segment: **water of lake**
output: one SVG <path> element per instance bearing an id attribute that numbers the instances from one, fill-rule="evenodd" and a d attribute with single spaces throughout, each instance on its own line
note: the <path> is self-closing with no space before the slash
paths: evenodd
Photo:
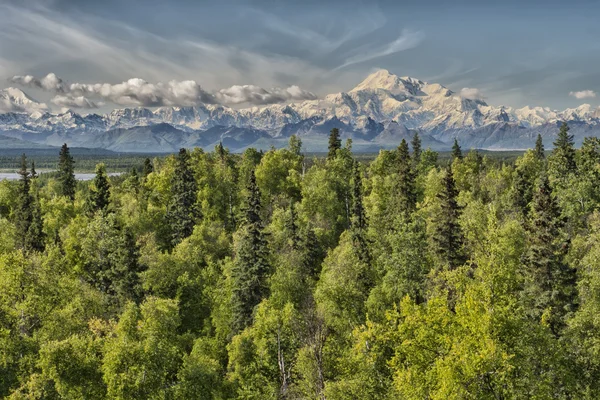
<path id="1" fill-rule="evenodd" d="M 3 179 L 12 180 L 17 180 L 21 177 L 20 176 L 19 174 L 15 172 L 11 173 L 4 172 L 0 172 L 0 180 L 5 180 Z M 92 173 L 75 173 L 75 178 L 78 180 L 85 181 L 92 180 L 96 174 Z M 120 175 L 120 173 L 108 173 L 109 176 L 115 176 Z M 48 171 L 43 171 L 46 172 Z"/>

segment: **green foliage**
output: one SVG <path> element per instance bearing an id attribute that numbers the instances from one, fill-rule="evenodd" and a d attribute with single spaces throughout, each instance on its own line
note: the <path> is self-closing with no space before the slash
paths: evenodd
<path id="1" fill-rule="evenodd" d="M 455 138 L 453 143 L 451 157 L 452 155 L 452 160 L 457 160 L 455 159 L 461 160 L 463 157 L 462 150 L 456 138 Z"/>
<path id="2" fill-rule="evenodd" d="M 337 153 L 337 151 L 341 149 L 341 142 L 339 130 L 338 128 L 332 128 L 330 132 L 328 147 L 328 154 L 327 159 L 330 160 L 335 158 Z"/>
<path id="3" fill-rule="evenodd" d="M 267 243 L 263 230 L 263 223 L 261 217 L 261 195 L 256 183 L 255 175 L 251 173 L 249 185 L 247 189 L 249 194 L 246 203 L 244 221 L 235 242 L 235 258 L 232 273 L 233 286 L 232 291 L 233 299 L 232 304 L 234 317 L 232 331 L 238 332 L 250 325 L 253 319 L 254 309 L 268 293 L 267 276 L 270 271 Z"/>
<path id="4" fill-rule="evenodd" d="M 171 188 L 171 198 L 167 207 L 167 211 L 165 216 L 166 222 L 170 227 L 171 233 L 171 245 L 175 246 L 184 239 L 192 234 L 194 226 L 200 215 L 196 202 L 197 198 L 197 187 L 193 172 L 190 166 L 190 157 L 186 149 L 181 149 L 177 157 Z"/>
<path id="5" fill-rule="evenodd" d="M 108 178 L 105 167 L 99 164 L 94 182 L 74 184 L 72 192 L 64 193 L 64 178 L 71 176 L 74 161 L 66 145 L 61 152 L 59 173 L 36 175 L 23 158 L 20 181 L 0 181 L 0 397 L 12 399 L 325 399 L 594 399 L 600 397 L 600 264 L 600 174 L 600 140 L 588 137 L 577 150 L 565 124 L 546 162 L 540 136 L 534 151 L 498 155 L 472 150 L 463 155 L 457 142 L 453 154 L 422 150 L 419 135 L 399 143 L 398 149 L 381 151 L 376 158 L 353 154 L 351 140 L 342 148 L 339 130 L 333 133 L 328 157 L 305 159 L 299 137 L 291 136 L 288 148 L 263 152 L 250 148 L 236 155 L 219 143 L 213 153 L 198 149 L 152 160 L 142 155 L 105 159 L 128 173 Z M 89 168 L 93 159 L 76 154 L 78 168 Z M 34 166 L 56 165 L 55 155 L 51 161 L 36 157 Z"/>
<path id="6" fill-rule="evenodd" d="M 58 179 L 60 183 L 60 194 L 67 197 L 72 201 L 75 199 L 76 183 L 74 172 L 74 160 L 66 143 L 62 145 L 59 155 L 58 170 Z"/>
<path id="7" fill-rule="evenodd" d="M 96 174 L 89 189 L 89 193 L 87 201 L 87 208 L 90 213 L 94 213 L 98 211 L 102 212 L 107 211 L 110 201 L 110 185 L 108 181 L 108 178 L 104 164 L 98 164 L 96 167 Z"/>

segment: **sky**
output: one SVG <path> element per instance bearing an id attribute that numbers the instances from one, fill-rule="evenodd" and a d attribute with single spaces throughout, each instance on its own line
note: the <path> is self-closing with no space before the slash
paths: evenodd
<path id="1" fill-rule="evenodd" d="M 562 109 L 583 104 L 600 105 L 600 28 L 597 20 L 600 10 L 600 1 L 568 1 L 455 1 L 253 0 L 192 1 L 186 0 L 0 0 L 0 87 L 17 87 L 56 110 L 66 107 L 93 112 L 128 106 L 192 105 L 209 102 L 238 108 L 319 98 L 327 94 L 350 90 L 370 73 L 382 67 L 399 76 L 409 76 L 441 84 L 457 92 L 475 90 L 490 104 L 516 107 L 539 106 Z"/>

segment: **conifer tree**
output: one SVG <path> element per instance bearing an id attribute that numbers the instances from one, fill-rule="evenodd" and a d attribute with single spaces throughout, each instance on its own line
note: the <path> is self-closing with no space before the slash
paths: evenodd
<path id="1" fill-rule="evenodd" d="M 45 247 L 45 235 L 43 231 L 43 224 L 41 208 L 39 200 L 39 193 L 37 193 L 31 197 L 31 222 L 28 229 L 26 237 L 26 248 L 30 250 L 43 251 Z"/>
<path id="2" fill-rule="evenodd" d="M 74 162 L 73 158 L 70 154 L 70 150 L 65 142 L 61 148 L 59 155 L 58 172 L 58 179 L 60 183 L 60 189 L 61 195 L 65 196 L 73 200 L 75 199 L 76 183 L 74 172 Z"/>
<path id="3" fill-rule="evenodd" d="M 544 148 L 543 141 L 541 134 L 538 134 L 536 141 L 535 148 L 535 154 L 537 159 L 541 160 L 545 158 L 545 152 Z"/>
<path id="4" fill-rule="evenodd" d="M 298 250 L 300 246 L 300 238 L 298 230 L 297 221 L 297 214 L 295 210 L 294 202 L 293 199 L 290 203 L 290 212 L 289 219 L 287 220 L 285 225 L 286 229 L 289 233 L 290 238 L 293 250 Z"/>
<path id="5" fill-rule="evenodd" d="M 146 177 L 155 170 L 152 162 L 149 157 L 145 158 L 143 168 L 143 176 Z"/>
<path id="6" fill-rule="evenodd" d="M 138 275 L 146 269 L 139 263 L 139 249 L 132 232 L 128 226 L 120 230 L 117 224 L 116 227 L 120 234 L 118 247 L 115 251 L 115 263 L 112 267 L 111 276 L 112 274 L 113 290 L 120 298 L 132 300 L 139 304 L 143 298 L 143 290 L 140 275 Z"/>
<path id="7" fill-rule="evenodd" d="M 30 173 L 31 179 L 34 179 L 38 177 L 38 175 L 35 169 L 35 162 L 33 161 L 32 160 Z"/>
<path id="8" fill-rule="evenodd" d="M 254 171 L 251 171 L 247 189 L 248 195 L 245 206 L 243 223 L 239 231 L 239 235 L 236 245 L 236 251 L 232 274 L 232 297 L 233 321 L 232 332 L 237 333 L 252 323 L 254 309 L 268 293 L 268 285 L 267 278 L 270 271 L 267 242 L 263 230 L 263 223 L 261 217 L 261 195 L 257 185 Z"/>
<path id="9" fill-rule="evenodd" d="M 353 169 L 352 192 L 351 227 L 351 232 L 355 250 L 359 259 L 368 265 L 371 261 L 366 234 L 367 223 L 363 203 L 362 180 L 359 165 L 355 160 Z"/>
<path id="10" fill-rule="evenodd" d="M 418 165 L 421 158 L 422 149 L 422 145 L 420 137 L 418 133 L 419 132 L 415 132 L 411 141 L 413 163 L 415 167 Z"/>
<path id="11" fill-rule="evenodd" d="M 223 142 L 219 142 L 217 146 L 216 144 L 215 151 L 217 155 L 218 155 L 220 160 L 224 160 L 226 155 L 226 151 L 222 143 Z"/>
<path id="12" fill-rule="evenodd" d="M 19 247 L 23 249 L 28 249 L 29 230 L 32 222 L 32 198 L 30 192 L 30 185 L 31 187 L 30 176 L 27 167 L 27 161 L 24 153 L 21 158 L 21 167 L 19 171 L 20 179 L 19 179 L 17 203 L 14 212 L 14 221 Z"/>
<path id="13" fill-rule="evenodd" d="M 529 236 L 527 251 L 523 258 L 528 278 L 528 285 L 525 292 L 531 304 L 529 309 L 534 318 L 545 320 L 554 334 L 558 334 L 565 324 L 565 316 L 576 309 L 577 303 L 576 278 L 576 271 L 568 266 L 564 258 L 568 250 L 568 244 L 563 238 L 562 231 L 564 223 L 558 203 L 553 196 L 548 178 L 543 176 L 534 195 L 528 228 Z"/>
<path id="14" fill-rule="evenodd" d="M 416 199 L 415 176 L 407 142 L 403 138 L 397 150 L 398 172 L 398 177 L 396 195 L 398 206 L 398 211 L 401 213 L 410 214 L 414 209 L 416 205 Z"/>
<path id="15" fill-rule="evenodd" d="M 440 212 L 435 221 L 435 228 L 432 236 L 434 252 L 444 264 L 453 269 L 463 264 L 466 260 L 463 247 L 463 236 L 459 222 L 461 211 L 457 201 L 458 194 L 452 172 L 449 167 L 444 176 L 442 183 L 443 187 L 438 196 L 440 203 Z"/>
<path id="16" fill-rule="evenodd" d="M 554 148 L 550 157 L 549 158 L 549 172 L 553 184 L 558 180 L 566 184 L 565 180 L 569 174 L 576 171 L 575 151 L 573 135 L 569 135 L 569 128 L 567 124 L 563 122 L 561 126 L 556 140 L 553 144 Z"/>
<path id="17" fill-rule="evenodd" d="M 195 225 L 200 215 L 196 202 L 197 198 L 197 186 L 193 172 L 190 165 L 190 156 L 186 149 L 182 148 L 177 155 L 174 175 L 171 188 L 172 194 L 171 200 L 167 207 L 166 220 L 170 227 L 171 233 L 171 245 L 174 247 L 184 239 L 191 235 Z"/>
<path id="18" fill-rule="evenodd" d="M 318 277 L 321 271 L 321 267 L 322 261 L 325 255 L 321 245 L 312 227 L 309 226 L 301 230 L 300 235 L 300 246 L 303 253 L 302 265 L 305 272 L 314 279 Z"/>
<path id="19" fill-rule="evenodd" d="M 341 149 L 341 140 L 339 130 L 338 128 L 332 128 L 330 132 L 329 139 L 328 150 L 328 154 L 327 159 L 330 160 L 335 158 L 337 153 L 338 152 L 336 151 Z"/>
<path id="20" fill-rule="evenodd" d="M 106 211 L 110 203 L 110 187 L 104 164 L 101 163 L 96 166 L 96 174 L 89 189 L 89 196 L 87 202 L 87 208 L 90 213 L 94 213 L 98 211 Z"/>
<path id="21" fill-rule="evenodd" d="M 456 138 L 454 139 L 454 143 L 452 147 L 452 151 L 451 156 L 452 154 L 452 160 L 458 159 L 462 160 L 463 158 L 462 150 Z"/>

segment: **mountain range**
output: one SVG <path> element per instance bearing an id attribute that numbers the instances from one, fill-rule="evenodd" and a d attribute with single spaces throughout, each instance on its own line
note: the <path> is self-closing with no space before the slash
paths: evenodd
<path id="1" fill-rule="evenodd" d="M 343 138 L 352 138 L 354 151 L 375 151 L 379 149 L 396 147 L 403 138 L 409 139 L 418 131 L 425 146 L 439 151 L 449 149 L 456 138 L 463 147 L 496 150 L 529 148 L 533 146 L 539 132 L 549 148 L 561 122 L 568 122 L 577 144 L 582 143 L 584 136 L 600 136 L 600 109 L 586 104 L 576 108 L 557 111 L 541 107 L 514 108 L 488 105 L 483 99 L 466 97 L 436 83 L 429 83 L 410 77 L 399 77 L 382 69 L 370 75 L 350 91 L 331 94 L 319 99 L 290 104 L 236 109 L 218 105 L 202 105 L 194 107 L 128 108 L 116 109 L 106 115 L 90 114 L 83 115 L 70 110 L 57 114 L 49 112 L 45 104 L 37 102 L 18 88 L 0 89 L 0 102 L 25 106 L 29 112 L 20 112 L 22 108 L 0 114 L 0 136 L 12 140 L 0 140 L 0 146 L 5 143 L 26 148 L 33 145 L 58 146 L 65 142 L 71 146 L 102 149 L 120 152 L 173 152 L 182 147 L 200 147 L 211 149 L 220 142 L 234 151 L 242 151 L 248 147 L 264 148 L 285 146 L 290 135 L 300 135 L 306 151 L 326 151 L 328 133 L 334 127 L 339 128 Z"/>

